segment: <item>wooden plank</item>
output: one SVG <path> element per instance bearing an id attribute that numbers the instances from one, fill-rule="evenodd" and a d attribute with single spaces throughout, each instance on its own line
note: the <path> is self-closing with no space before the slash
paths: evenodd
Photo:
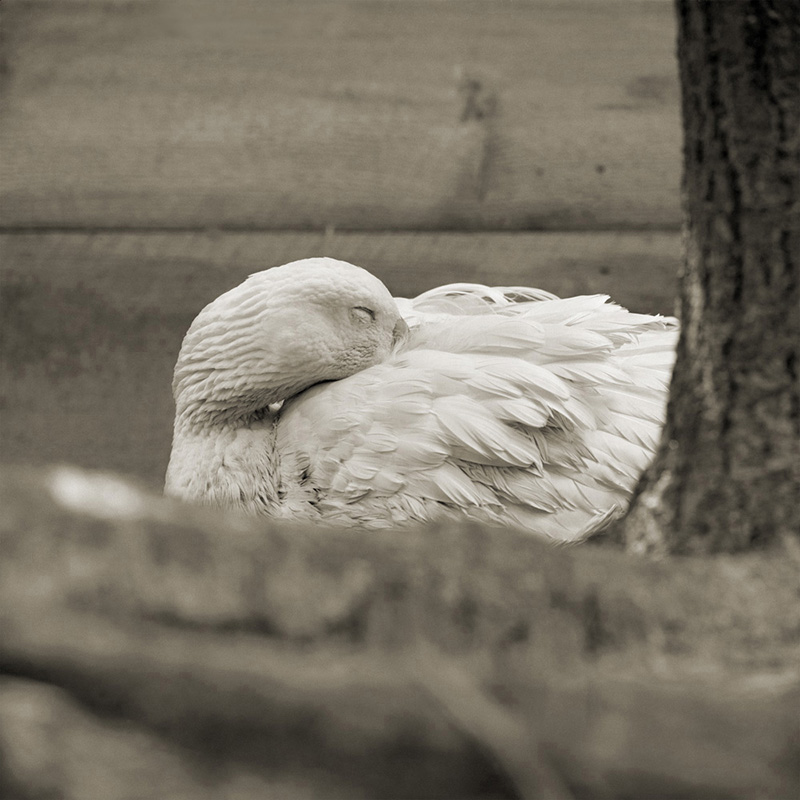
<path id="1" fill-rule="evenodd" d="M 293 234 L 118 234 L 52 233 L 0 235 L 0 405 L 0 459 L 9 462 L 43 463 L 65 461 L 137 475 L 155 486 L 161 483 L 171 441 L 171 373 L 184 331 L 202 306 L 252 272 L 299 258 L 325 253 L 362 265 L 381 277 L 396 295 L 414 295 L 437 284 L 456 281 L 535 285 L 562 294 L 606 292 L 635 310 L 671 312 L 680 247 L 679 234 Z"/>
<path id="2" fill-rule="evenodd" d="M 0 187 L 0 224 L 8 226 L 185 227 L 209 226 L 268 229 L 546 229 L 677 228 L 679 224 L 680 130 L 671 0 L 533 0 L 529 2 L 332 0 L 254 2 L 246 0 L 133 0 L 129 2 L 64 2 L 60 0 L 6 0 L 2 3 L 5 69 L 1 74 L 0 144 L 4 154 Z"/>
<path id="3" fill-rule="evenodd" d="M 156 232 L 118 233 L 64 232 L 0 234 L 0 272 L 5 283 L 33 280 L 54 288 L 83 288 L 101 297 L 106 305 L 138 311 L 194 315 L 203 305 L 251 273 L 297 259 L 324 255 L 352 262 L 375 273 L 396 296 L 413 296 L 443 283 L 465 281 L 497 285 L 527 285 L 545 289 L 563 296 L 602 292 L 635 311 L 672 314 L 680 252 L 680 236 L 677 232 L 481 233 L 342 233 L 330 232 Z"/>

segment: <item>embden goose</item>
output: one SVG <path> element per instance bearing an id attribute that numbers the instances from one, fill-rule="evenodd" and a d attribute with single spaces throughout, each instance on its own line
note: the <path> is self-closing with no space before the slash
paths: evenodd
<path id="1" fill-rule="evenodd" d="M 624 512 L 637 479 L 652 457 L 660 434 L 677 336 L 677 323 L 669 318 L 631 313 L 601 295 L 564 298 L 529 288 L 452 284 L 433 289 L 412 300 L 392 297 L 381 281 L 360 267 L 328 258 L 311 258 L 258 272 L 202 309 L 185 336 L 174 374 L 175 424 L 165 492 L 177 497 L 274 517 L 379 527 L 446 518 L 466 518 L 511 525 L 560 540 L 581 540 Z"/>

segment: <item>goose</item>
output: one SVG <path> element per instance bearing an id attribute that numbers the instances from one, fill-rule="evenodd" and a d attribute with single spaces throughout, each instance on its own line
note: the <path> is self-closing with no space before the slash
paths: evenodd
<path id="1" fill-rule="evenodd" d="M 174 372 L 175 419 L 164 492 L 180 499 L 272 517 L 376 529 L 446 519 L 468 519 L 513 527 L 560 541 L 581 541 L 624 513 L 637 480 L 652 459 L 663 424 L 678 326 L 673 318 L 632 313 L 599 294 L 562 298 L 538 289 L 457 283 L 434 288 L 413 299 L 395 298 L 375 275 L 347 262 L 317 256 L 257 272 L 201 310 L 185 335 Z"/>

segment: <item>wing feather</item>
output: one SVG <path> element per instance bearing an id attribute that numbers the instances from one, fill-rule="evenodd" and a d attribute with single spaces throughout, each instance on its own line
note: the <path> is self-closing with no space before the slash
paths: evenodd
<path id="1" fill-rule="evenodd" d="M 445 440 L 455 458 L 500 466 L 533 466 L 539 458 L 530 440 L 512 427 L 498 420 L 491 412 L 490 408 L 466 396 L 438 397 L 433 405 L 433 412 L 438 422 L 447 435 Z"/>
<path id="2" fill-rule="evenodd" d="M 452 284 L 397 303 L 411 329 L 407 342 L 385 362 L 341 380 L 311 388 L 285 405 L 277 428 L 282 480 L 296 509 L 374 526 L 460 514 L 519 526 L 560 540 L 582 538 L 623 512 L 632 488 L 651 456 L 660 432 L 678 328 L 671 319 L 629 313 L 600 295 L 561 299 L 535 289 Z"/>

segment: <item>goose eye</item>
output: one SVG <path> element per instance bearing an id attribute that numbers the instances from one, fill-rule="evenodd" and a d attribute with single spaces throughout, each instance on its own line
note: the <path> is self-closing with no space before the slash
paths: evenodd
<path id="1" fill-rule="evenodd" d="M 372 309 L 362 306 L 358 306 L 351 309 L 351 315 L 357 320 L 363 322 L 371 322 L 375 321 L 376 316 L 374 311 Z"/>

